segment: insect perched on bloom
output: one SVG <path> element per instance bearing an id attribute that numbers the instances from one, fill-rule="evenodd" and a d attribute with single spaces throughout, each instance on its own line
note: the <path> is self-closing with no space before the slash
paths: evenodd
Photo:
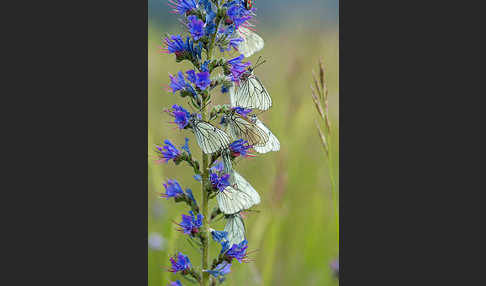
<path id="1" fill-rule="evenodd" d="M 238 45 L 236 49 L 247 58 L 264 48 L 264 40 L 260 36 L 249 29 L 242 26 L 237 30 L 238 37 L 242 39 L 241 41 L 238 41 Z"/>
<path id="2" fill-rule="evenodd" d="M 279 151 L 280 147 L 280 142 L 272 132 L 258 119 L 256 115 L 250 115 L 250 120 L 258 127 L 266 133 L 268 134 L 269 140 L 262 146 L 254 146 L 253 149 L 259 153 L 266 153 L 270 151 Z"/>
<path id="3" fill-rule="evenodd" d="M 231 112 L 223 115 L 221 120 L 221 124 L 226 127 L 228 134 L 234 139 L 242 139 L 246 141 L 249 145 L 254 146 L 264 146 L 269 139 L 268 133 L 259 127 L 245 116 L 241 116 L 237 111 L 237 109 L 233 109 Z"/>
<path id="4" fill-rule="evenodd" d="M 233 170 L 232 174 L 235 182 L 234 186 L 227 186 L 224 190 L 217 193 L 216 198 L 220 209 L 222 213 L 227 214 L 235 214 L 239 212 L 250 208 L 255 205 L 260 203 L 260 196 L 256 191 L 240 174 Z"/>
<path id="5" fill-rule="evenodd" d="M 231 245 L 234 244 L 238 244 L 245 240 L 245 226 L 242 218 L 240 214 L 238 212 L 237 214 L 229 215 L 225 216 L 225 217 L 227 221 L 224 231 L 227 232 L 227 239 Z"/>
<path id="6" fill-rule="evenodd" d="M 226 147 L 230 144 L 230 140 L 227 134 L 222 130 L 205 121 L 204 121 L 193 115 L 189 121 L 189 123 L 195 135 L 198 144 L 204 153 L 209 154 L 216 152 Z"/>
<path id="7" fill-rule="evenodd" d="M 247 71 L 241 74 L 240 78 L 240 82 L 234 94 L 235 95 L 231 95 L 231 89 L 229 95 L 234 97 L 234 105 L 245 108 L 257 109 L 264 110 L 268 110 L 272 105 L 272 100 L 268 92 L 259 79 L 255 76 L 253 72 L 256 67 L 264 63 L 264 61 L 259 64 L 258 62 L 254 67 L 249 67 Z"/>

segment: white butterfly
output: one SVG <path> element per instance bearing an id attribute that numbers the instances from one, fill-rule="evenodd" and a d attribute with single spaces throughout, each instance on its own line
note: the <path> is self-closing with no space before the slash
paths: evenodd
<path id="1" fill-rule="evenodd" d="M 232 139 L 236 140 L 238 139 L 242 139 L 248 142 L 249 145 L 256 146 L 265 146 L 269 139 L 268 133 L 263 129 L 258 126 L 253 122 L 245 117 L 241 116 L 233 111 L 233 114 L 224 114 L 222 118 L 222 124 L 226 126 L 226 130 Z"/>
<path id="2" fill-rule="evenodd" d="M 216 197 L 220 210 L 225 214 L 235 214 L 239 212 L 250 208 L 255 205 L 260 203 L 260 196 L 255 190 L 240 174 L 233 170 L 234 181 L 235 179 L 235 185 L 226 187 L 224 191 L 218 193 Z"/>
<path id="3" fill-rule="evenodd" d="M 249 68 L 248 71 L 241 75 L 240 79 L 240 83 L 235 92 L 233 96 L 233 101 L 232 105 L 241 107 L 246 108 L 254 109 L 267 110 L 272 106 L 272 100 L 268 92 L 261 82 L 253 73 L 253 68 Z"/>
<path id="4" fill-rule="evenodd" d="M 268 134 L 269 139 L 268 140 L 264 146 L 254 146 L 253 149 L 259 153 L 266 153 L 270 151 L 279 151 L 280 147 L 280 143 L 278 139 L 276 137 L 255 115 L 251 114 L 250 117 L 253 123 L 254 122 L 260 129 L 264 130 L 264 132 Z"/>
<path id="5" fill-rule="evenodd" d="M 245 226 L 242 218 L 240 214 L 239 213 L 237 214 L 226 216 L 227 222 L 225 226 L 224 231 L 227 232 L 227 239 L 230 244 L 230 245 L 237 244 L 241 243 L 245 238 Z"/>
<path id="6" fill-rule="evenodd" d="M 258 35 L 247 28 L 246 28 L 242 26 L 238 29 L 238 36 L 244 40 L 239 43 L 239 44 L 237 48 L 239 52 L 243 54 L 245 57 L 249 57 L 255 53 L 256 52 L 260 51 L 264 46 L 264 42 L 262 38 Z"/>
<path id="7" fill-rule="evenodd" d="M 227 147 L 230 143 L 230 139 L 226 133 L 222 130 L 214 126 L 209 123 L 199 119 L 195 118 L 191 118 L 190 124 L 194 133 L 198 144 L 204 153 L 209 154 L 214 153 L 222 149 Z"/>

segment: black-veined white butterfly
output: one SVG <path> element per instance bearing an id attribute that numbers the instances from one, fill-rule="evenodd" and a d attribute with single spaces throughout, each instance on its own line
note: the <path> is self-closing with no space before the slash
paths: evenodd
<path id="1" fill-rule="evenodd" d="M 266 153 L 270 151 L 279 151 L 280 147 L 280 143 L 278 139 L 276 137 L 255 115 L 251 114 L 252 115 L 249 115 L 250 119 L 253 123 L 267 134 L 269 139 L 268 140 L 264 146 L 254 146 L 253 149 L 259 153 Z"/>
<path id="2" fill-rule="evenodd" d="M 227 221 L 225 226 L 224 231 L 227 232 L 227 240 L 229 241 L 230 245 L 234 244 L 238 244 L 245 240 L 245 226 L 242 218 L 240 214 L 238 213 L 239 214 L 229 215 L 225 217 Z"/>
<path id="3" fill-rule="evenodd" d="M 259 127 L 253 122 L 251 120 L 240 115 L 233 110 L 229 113 L 222 116 L 221 124 L 226 127 L 226 130 L 232 139 L 236 140 L 238 139 L 242 139 L 248 142 L 249 145 L 256 146 L 265 146 L 269 140 L 269 136 L 267 132 L 263 129 Z"/>
<path id="4" fill-rule="evenodd" d="M 225 214 L 235 214 L 239 212 L 250 208 L 255 205 L 260 203 L 260 196 L 256 191 L 240 174 L 233 170 L 234 181 L 235 179 L 235 184 L 231 186 L 226 187 L 224 191 L 218 193 L 216 197 L 220 211 Z"/>
<path id="5" fill-rule="evenodd" d="M 196 117 L 192 117 L 189 122 L 195 135 L 198 144 L 204 153 L 209 154 L 214 153 L 227 147 L 230 143 L 230 139 L 226 133 L 222 130 L 205 121 L 201 120 Z"/>
<path id="6" fill-rule="evenodd" d="M 268 110 L 272 105 L 272 100 L 268 92 L 259 79 L 254 75 L 253 71 L 258 65 L 258 61 L 255 67 L 249 67 L 247 71 L 241 75 L 239 84 L 234 92 L 234 96 L 233 100 L 234 105 L 240 107 L 253 109 Z M 260 63 L 263 64 L 264 62 Z"/>
<path id="7" fill-rule="evenodd" d="M 237 48 L 239 52 L 245 56 L 245 57 L 249 57 L 264 48 L 264 41 L 260 36 L 253 32 L 249 29 L 242 26 L 240 26 L 238 30 L 238 36 L 244 40 L 239 43 L 239 44 Z"/>

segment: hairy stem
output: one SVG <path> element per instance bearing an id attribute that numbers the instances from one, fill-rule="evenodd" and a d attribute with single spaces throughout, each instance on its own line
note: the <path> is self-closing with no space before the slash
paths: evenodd
<path id="1" fill-rule="evenodd" d="M 209 160 L 208 155 L 202 152 L 202 169 L 203 167 L 202 184 L 201 193 L 202 201 L 201 210 L 202 208 L 203 221 L 202 234 L 205 239 L 203 239 L 202 254 L 202 270 L 206 270 L 209 269 L 209 241 L 210 235 L 209 231 L 210 227 L 209 222 L 210 222 L 209 215 L 209 194 L 208 190 L 210 189 L 209 174 Z M 203 120 L 208 121 L 208 109 L 205 100 L 203 100 L 203 106 L 201 110 L 201 115 Z M 209 280 L 209 273 L 203 271 L 201 274 L 201 286 L 208 286 Z M 215 37 L 213 36 L 210 43 L 207 53 L 207 60 L 212 61 L 212 52 L 214 45 Z M 210 95 L 209 90 L 208 91 L 207 98 L 209 101 Z"/>

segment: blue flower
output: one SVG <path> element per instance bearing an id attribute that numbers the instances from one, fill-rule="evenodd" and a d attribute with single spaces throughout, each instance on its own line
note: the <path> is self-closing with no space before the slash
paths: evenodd
<path id="1" fill-rule="evenodd" d="M 186 191 L 185 191 L 187 196 L 188 196 L 191 201 L 192 201 L 197 205 L 196 199 L 195 198 L 193 194 L 191 189 L 186 189 Z"/>
<path id="2" fill-rule="evenodd" d="M 216 23 L 215 25 L 214 20 L 216 17 L 216 13 L 212 10 L 210 4 L 209 6 L 209 10 L 207 11 L 205 25 L 205 35 L 208 36 L 213 34 L 216 30 Z"/>
<path id="3" fill-rule="evenodd" d="M 187 74 L 187 79 L 191 82 L 195 84 L 196 82 L 196 74 L 194 70 L 189 70 L 185 73 Z"/>
<path id="4" fill-rule="evenodd" d="M 188 270 L 191 266 L 191 264 L 189 258 L 185 255 L 179 252 L 176 258 L 172 257 L 171 256 L 170 261 L 172 265 L 171 269 L 168 270 L 171 272 L 176 272 Z"/>
<path id="5" fill-rule="evenodd" d="M 184 150 L 189 154 L 187 155 L 191 155 L 191 153 L 188 145 L 189 139 L 187 138 L 185 138 L 185 144 L 180 148 Z"/>
<path id="6" fill-rule="evenodd" d="M 175 104 L 169 112 L 175 119 L 174 118 L 174 123 L 177 124 L 177 125 L 179 129 L 183 129 L 189 124 L 189 120 L 191 115 L 187 110 L 180 106 L 176 104 Z"/>
<path id="7" fill-rule="evenodd" d="M 243 240 L 241 243 L 237 244 L 233 244 L 230 249 L 227 250 L 224 254 L 224 255 L 227 260 L 227 261 L 231 262 L 232 259 L 237 259 L 239 263 L 244 262 L 245 258 L 247 257 L 246 252 L 248 246 L 247 245 L 247 240 Z M 224 246 L 223 249 L 225 248 Z"/>
<path id="8" fill-rule="evenodd" d="M 170 80 L 170 87 L 172 88 L 172 92 L 174 93 L 180 90 L 184 90 L 187 84 L 184 78 L 184 76 L 182 72 L 178 72 L 177 78 L 176 79 L 173 75 L 169 74 Z"/>
<path id="9" fill-rule="evenodd" d="M 247 153 L 248 149 L 252 148 L 252 146 L 247 143 L 249 142 L 242 139 L 239 139 L 233 142 L 229 145 L 229 149 L 232 151 L 232 155 L 237 157 L 241 155 L 241 156 L 245 156 L 249 155 Z"/>
<path id="10" fill-rule="evenodd" d="M 204 22 L 196 17 L 195 15 L 192 15 L 187 18 L 188 22 L 187 26 L 191 34 L 195 41 L 199 40 L 200 38 L 204 36 Z"/>
<path id="11" fill-rule="evenodd" d="M 180 35 L 173 35 L 169 37 L 171 38 L 165 38 L 165 42 L 167 46 L 167 49 L 168 53 L 175 53 L 177 57 L 178 56 L 179 56 L 186 51 L 187 47 L 182 39 Z"/>
<path id="12" fill-rule="evenodd" d="M 245 117 L 250 113 L 252 112 L 252 109 L 248 109 L 240 107 L 233 107 L 232 109 L 236 112 L 244 117 Z"/>
<path id="13" fill-rule="evenodd" d="M 241 60 L 244 59 L 244 55 L 241 54 L 241 55 L 228 61 L 227 62 L 227 63 L 230 67 L 231 77 L 232 81 L 237 82 L 239 81 L 240 76 L 244 73 L 245 73 L 247 67 L 251 65 L 251 63 L 250 62 L 242 63 Z"/>
<path id="14" fill-rule="evenodd" d="M 229 180 L 230 175 L 228 174 L 224 174 L 220 176 L 214 173 L 211 173 L 210 176 L 210 180 L 213 187 L 215 189 L 219 190 L 220 192 L 224 191 L 225 188 L 230 185 Z"/>
<path id="15" fill-rule="evenodd" d="M 169 5 L 172 9 L 173 7 L 173 12 L 182 15 L 186 15 L 188 11 L 189 12 L 197 8 L 197 4 L 195 0 L 169 0 Z"/>
<path id="16" fill-rule="evenodd" d="M 198 213 L 196 217 L 193 212 L 194 211 L 189 211 L 190 216 L 183 214 L 182 215 L 182 220 L 180 224 L 177 224 L 182 228 L 178 231 L 182 231 L 185 235 L 186 234 L 193 236 L 197 233 L 199 232 L 199 228 L 201 227 L 203 223 L 202 224 L 203 215 Z"/>
<path id="17" fill-rule="evenodd" d="M 226 261 L 221 262 L 223 263 L 218 264 L 214 270 L 205 270 L 212 275 L 216 278 L 219 278 L 220 283 L 224 281 L 224 275 L 230 273 L 231 264 Z"/>
<path id="18" fill-rule="evenodd" d="M 186 48 L 189 53 L 192 57 L 194 59 L 201 59 L 202 45 L 202 43 L 198 43 L 197 47 L 196 45 L 195 47 L 194 44 L 191 40 L 190 42 L 190 37 L 187 37 L 186 42 Z"/>
<path id="19" fill-rule="evenodd" d="M 177 281 L 171 282 L 166 286 L 182 286 L 181 282 L 178 280 Z"/>
<path id="20" fill-rule="evenodd" d="M 196 180 L 196 181 L 201 182 L 202 178 L 201 175 L 197 174 L 192 177 Z"/>
<path id="21" fill-rule="evenodd" d="M 330 265 L 331 269 L 332 270 L 334 275 L 337 277 L 339 277 L 339 259 L 334 259 L 331 263 Z"/>
<path id="22" fill-rule="evenodd" d="M 225 240 L 227 240 L 227 235 L 229 234 L 225 231 L 220 231 L 212 230 L 211 233 L 213 240 L 214 240 L 219 243 L 221 243 Z"/>
<path id="23" fill-rule="evenodd" d="M 183 191 L 177 180 L 173 180 L 169 179 L 167 183 L 168 184 L 163 184 L 165 189 L 166 189 L 166 193 L 161 195 L 162 197 L 169 198 L 177 197 L 183 194 Z"/>
<path id="24" fill-rule="evenodd" d="M 205 90 L 211 83 L 210 75 L 209 72 L 201 72 L 197 74 L 196 85 L 198 87 L 202 90 Z"/>
<path id="25" fill-rule="evenodd" d="M 234 24 L 237 28 L 252 18 L 252 14 L 253 10 L 248 10 L 246 9 L 241 1 L 233 1 L 226 4 L 225 5 L 229 7 L 227 11 L 227 16 L 228 14 L 229 21 L 225 21 L 228 23 Z"/>
<path id="26" fill-rule="evenodd" d="M 224 166 L 222 161 L 216 161 L 218 162 L 214 162 L 216 163 L 212 165 L 214 166 L 209 169 L 214 173 L 219 173 L 223 170 Z"/>
<path id="27" fill-rule="evenodd" d="M 166 164 L 168 161 L 172 159 L 173 160 L 177 159 L 181 154 L 179 150 L 168 140 L 166 140 L 168 139 L 164 140 L 165 145 L 161 147 L 161 146 L 156 145 L 156 148 L 159 154 L 162 155 L 162 160 L 164 160 Z"/>

